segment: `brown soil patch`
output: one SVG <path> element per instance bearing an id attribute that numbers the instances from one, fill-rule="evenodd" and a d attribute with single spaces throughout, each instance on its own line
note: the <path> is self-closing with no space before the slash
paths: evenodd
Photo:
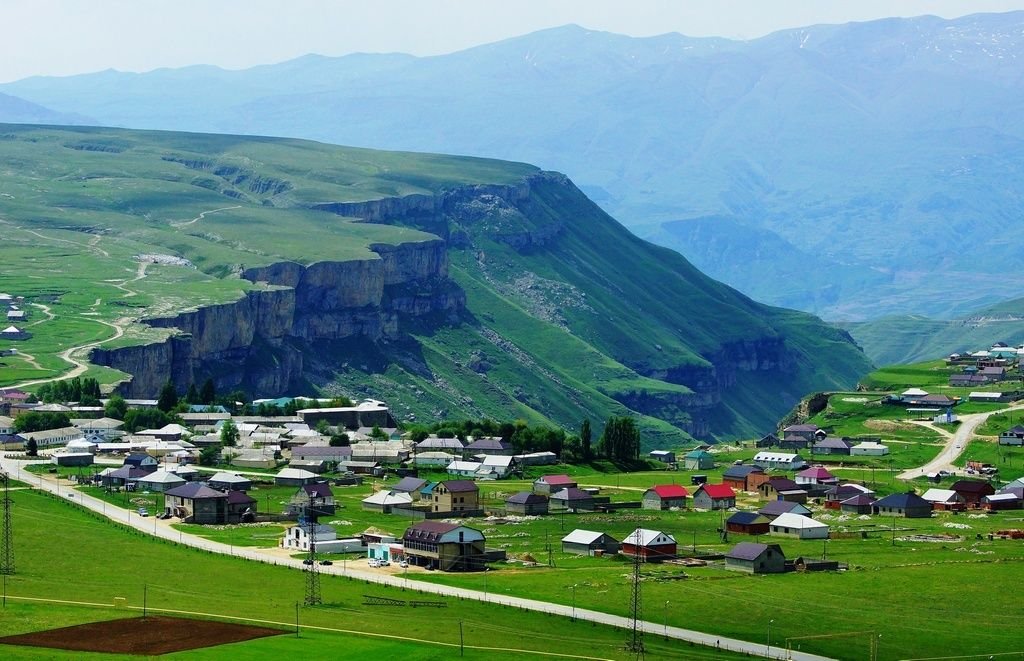
<path id="1" fill-rule="evenodd" d="M 0 638 L 0 644 L 5 644 L 90 652 L 156 655 L 244 641 L 282 634 L 283 630 L 220 622 L 158 616 L 131 618 L 92 623 Z"/>
<path id="2" fill-rule="evenodd" d="M 876 430 L 884 431 L 907 430 L 917 429 L 918 428 L 915 424 L 882 419 L 867 419 L 863 424 L 866 428 Z"/>

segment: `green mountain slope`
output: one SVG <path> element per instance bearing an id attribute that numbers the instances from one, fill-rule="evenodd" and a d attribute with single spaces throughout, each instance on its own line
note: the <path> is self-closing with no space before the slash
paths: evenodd
<path id="1" fill-rule="evenodd" d="M 1018 298 L 981 309 L 958 319 L 948 320 L 936 320 L 918 316 L 888 317 L 870 321 L 843 325 L 877 365 L 902 364 L 934 359 L 955 352 L 985 349 L 1000 341 L 1013 346 L 1024 344 L 1024 298 Z"/>
<path id="2" fill-rule="evenodd" d="M 252 396 L 277 395 L 305 387 L 384 398 L 404 420 L 460 416 L 520 417 L 570 426 L 614 413 L 638 415 L 648 444 L 680 441 L 692 435 L 721 438 L 757 433 L 784 413 L 808 390 L 851 386 L 870 366 L 847 335 L 806 314 L 764 306 L 701 274 L 676 253 L 639 240 L 602 211 L 564 177 L 526 165 L 480 159 L 341 148 L 301 141 L 229 136 L 7 125 L 0 129 L 0 218 L 9 245 L 0 290 L 47 300 L 54 320 L 35 315 L 32 338 L 18 346 L 41 364 L 0 367 L 0 385 L 60 369 L 59 350 L 99 340 L 93 373 L 113 382 L 116 370 L 133 375 L 121 388 L 130 395 L 150 395 L 168 377 L 181 386 L 210 376 L 224 389 L 242 387 Z"/>

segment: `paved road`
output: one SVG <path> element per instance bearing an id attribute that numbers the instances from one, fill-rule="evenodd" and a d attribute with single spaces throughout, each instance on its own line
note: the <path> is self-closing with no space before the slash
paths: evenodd
<path id="1" fill-rule="evenodd" d="M 926 464 L 917 468 L 908 470 L 898 475 L 898 479 L 909 480 L 942 470 L 953 472 L 959 470 L 952 464 L 964 451 L 975 430 L 991 416 L 1020 408 L 1020 403 L 1007 408 L 989 412 L 959 416 L 960 424 L 953 435 L 929 422 L 914 423 L 933 429 L 947 438 L 946 444 L 936 457 Z"/>
<path id="2" fill-rule="evenodd" d="M 66 483 L 60 484 L 51 475 L 37 475 L 23 470 L 25 463 L 1 458 L 0 467 L 12 477 L 41 489 L 70 499 L 116 522 L 128 525 L 152 535 L 204 550 L 252 560 L 301 569 L 301 561 L 270 550 L 234 547 L 182 532 L 171 527 L 169 522 L 150 517 L 142 517 L 71 488 Z M 572 617 L 626 629 L 632 626 L 631 619 L 601 612 L 542 601 L 495 594 L 418 581 L 399 575 L 382 574 L 350 568 L 346 565 L 320 567 L 322 574 L 346 575 L 372 583 L 397 587 L 407 587 L 441 596 L 464 598 L 501 604 L 568 617 Z M 766 645 L 718 636 L 681 628 L 644 620 L 640 625 L 647 634 L 669 637 L 732 651 L 764 657 L 767 651 Z M 772 645 L 770 658 L 800 661 L 828 661 L 828 657 L 796 652 L 787 654 L 784 648 Z"/>

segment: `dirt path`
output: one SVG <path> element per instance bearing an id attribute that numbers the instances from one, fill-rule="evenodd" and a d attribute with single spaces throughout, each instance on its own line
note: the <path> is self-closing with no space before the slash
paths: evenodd
<path id="1" fill-rule="evenodd" d="M 32 327 L 47 321 L 51 321 L 57 317 L 53 314 L 48 305 L 37 303 L 31 303 L 32 306 L 40 309 L 47 318 L 35 321 L 25 327 Z"/>
<path id="2" fill-rule="evenodd" d="M 943 470 L 955 473 L 959 470 L 952 464 L 963 452 L 974 433 L 975 429 L 984 423 L 990 416 L 1018 409 L 1024 405 L 1024 401 L 1008 407 L 994 411 L 960 416 L 960 424 L 954 433 L 937 426 L 933 423 L 917 421 L 914 423 L 933 430 L 948 439 L 937 456 L 929 462 L 919 467 L 905 471 L 897 476 L 900 480 L 910 480 Z"/>
<path id="3" fill-rule="evenodd" d="M 72 347 L 62 352 L 58 357 L 73 366 L 71 370 L 59 376 L 25 381 L 10 386 L 10 388 L 21 388 L 74 378 L 82 375 L 88 370 L 89 364 L 75 357 L 76 353 L 87 350 L 121 337 L 124 333 L 123 326 L 97 319 L 91 320 L 113 328 L 116 333 L 111 337 Z"/>
<path id="4" fill-rule="evenodd" d="M 177 223 L 172 223 L 172 227 L 178 228 L 185 227 L 193 224 L 206 217 L 207 215 L 219 212 L 241 208 L 241 205 L 234 205 L 236 206 L 225 207 L 201 212 L 197 217 L 185 222 Z"/>

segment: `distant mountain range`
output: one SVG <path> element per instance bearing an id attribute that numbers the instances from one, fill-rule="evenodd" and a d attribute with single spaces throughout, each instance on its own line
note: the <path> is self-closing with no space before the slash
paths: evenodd
<path id="1" fill-rule="evenodd" d="M 12 95 L 0 93 L 0 123 L 25 123 L 48 124 L 78 125 L 97 124 L 96 120 L 72 113 L 61 113 Z"/>
<path id="2" fill-rule="evenodd" d="M 105 124 L 133 127 L 282 135 L 369 147 L 478 155 L 530 162 L 569 174 L 592 199 L 639 234 L 684 253 L 697 267 L 763 301 L 805 309 L 832 319 L 866 319 L 899 313 L 949 318 L 1018 295 L 1024 285 L 1024 266 L 1016 240 L 1024 213 L 1024 12 L 974 15 L 954 20 L 926 17 L 791 29 L 750 41 L 691 38 L 675 34 L 639 39 L 567 26 L 433 58 L 398 55 L 309 56 L 236 72 L 203 65 L 138 74 L 111 71 L 63 78 L 36 77 L 0 86 L 6 92 L 62 113 L 81 113 Z"/>

